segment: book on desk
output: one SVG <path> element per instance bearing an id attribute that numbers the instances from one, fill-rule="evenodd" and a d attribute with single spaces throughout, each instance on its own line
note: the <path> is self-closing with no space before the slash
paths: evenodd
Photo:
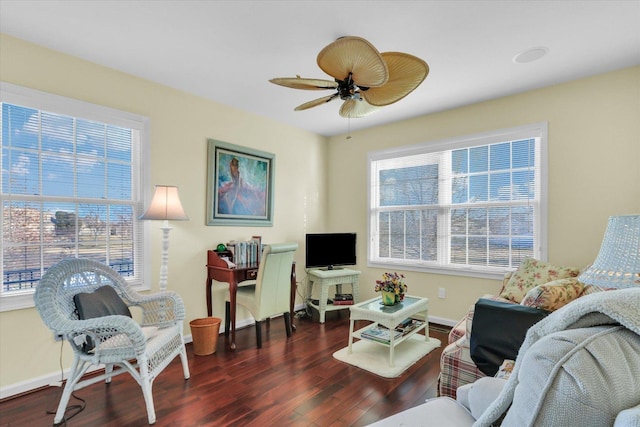
<path id="1" fill-rule="evenodd" d="M 260 236 L 253 236 L 252 239 L 245 241 L 230 241 L 226 246 L 231 255 L 233 262 L 237 264 L 256 264 L 260 262 L 264 245 L 262 243 Z"/>

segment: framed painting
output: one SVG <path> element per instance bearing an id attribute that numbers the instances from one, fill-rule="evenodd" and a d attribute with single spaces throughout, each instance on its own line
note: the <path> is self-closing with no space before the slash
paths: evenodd
<path id="1" fill-rule="evenodd" d="M 273 194 L 275 159 L 275 155 L 257 150 L 251 149 L 212 139 L 208 139 L 207 182 L 207 225 L 238 226 L 273 226 Z"/>

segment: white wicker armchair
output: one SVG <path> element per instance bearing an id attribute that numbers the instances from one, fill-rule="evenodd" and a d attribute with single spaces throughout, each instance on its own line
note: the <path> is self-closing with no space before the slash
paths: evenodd
<path id="1" fill-rule="evenodd" d="M 176 356 L 180 355 L 185 379 L 190 377 L 183 335 L 184 306 L 181 298 L 176 292 L 165 292 L 149 295 L 142 295 L 134 291 L 119 274 L 109 266 L 93 260 L 72 258 L 61 261 L 47 270 L 36 289 L 34 297 L 35 305 L 43 321 L 56 335 L 61 336 L 69 342 L 74 353 L 74 361 L 55 415 L 54 424 L 61 423 L 72 392 L 102 380 L 109 384 L 112 377 L 128 371 L 141 387 L 146 405 L 149 425 L 155 423 L 156 419 L 152 393 L 152 383 L 156 377 Z M 79 319 L 73 296 L 80 293 L 90 293 L 105 285 L 112 287 L 128 307 L 138 307 L 142 309 L 141 325 L 130 317 L 122 315 L 111 315 L 83 320 Z M 105 374 L 80 381 L 83 376 L 91 366 L 105 364 Z M 93 348 L 88 352 L 86 342 L 93 342 Z M 122 369 L 114 370 L 114 365 Z"/>

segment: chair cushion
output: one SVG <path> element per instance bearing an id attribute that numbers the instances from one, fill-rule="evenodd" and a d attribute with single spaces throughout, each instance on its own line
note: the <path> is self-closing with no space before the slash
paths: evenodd
<path id="1" fill-rule="evenodd" d="M 574 277 L 570 278 L 561 279 L 537 286 L 529 290 L 521 302 L 521 305 L 543 309 L 549 311 L 555 311 L 568 303 L 581 296 L 585 286 Z"/>
<path id="2" fill-rule="evenodd" d="M 83 320 L 88 319 L 112 315 L 122 315 L 132 317 L 131 313 L 128 307 L 111 286 L 105 285 L 90 293 L 78 293 L 73 297 L 79 319 Z M 88 353 L 94 349 L 95 345 L 92 338 L 87 336 L 82 347 L 83 353 Z"/>
<path id="3" fill-rule="evenodd" d="M 470 356 L 480 371 L 489 376 L 494 376 L 505 359 L 515 360 L 529 327 L 548 315 L 547 311 L 511 303 L 480 298 L 475 306 L 470 342 Z"/>
<path id="4" fill-rule="evenodd" d="M 129 340 L 126 334 L 117 334 L 104 341 L 101 342 L 100 347 L 102 349 L 108 349 L 124 347 L 128 347 L 131 345 Z M 148 341 L 152 339 L 159 334 L 160 330 L 157 326 L 148 326 L 146 327 L 142 327 L 141 329 L 146 341 Z"/>
<path id="5" fill-rule="evenodd" d="M 529 290 L 536 286 L 560 279 L 579 276 L 579 269 L 568 267 L 560 267 L 552 265 L 548 263 L 531 258 L 526 258 L 512 275 L 508 282 L 499 296 L 517 303 L 520 303 Z"/>
<path id="6" fill-rule="evenodd" d="M 74 296 L 74 301 L 78 314 L 79 319 L 87 319 L 101 317 L 111 315 L 124 315 L 132 318 L 131 312 L 128 307 L 111 286 L 103 286 L 90 293 L 79 293 Z"/>
<path id="7" fill-rule="evenodd" d="M 409 426 L 429 426 L 448 427 L 446 426 L 457 427 L 472 426 L 475 420 L 466 408 L 454 400 L 448 397 L 440 397 L 431 399 L 420 405 L 403 411 L 399 413 L 369 425 L 369 427 L 386 427 Z"/>
<path id="8" fill-rule="evenodd" d="M 490 377 L 483 377 L 471 384 L 468 391 L 468 408 L 475 419 L 478 419 L 493 402 L 498 397 L 507 381 L 506 379 Z"/>

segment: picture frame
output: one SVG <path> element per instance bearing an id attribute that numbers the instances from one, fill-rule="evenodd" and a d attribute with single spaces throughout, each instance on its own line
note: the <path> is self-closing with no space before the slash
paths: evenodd
<path id="1" fill-rule="evenodd" d="M 275 154 L 252 149 L 213 139 L 208 139 L 207 164 L 207 213 L 206 224 L 213 226 L 272 226 L 273 222 L 275 162 Z"/>

